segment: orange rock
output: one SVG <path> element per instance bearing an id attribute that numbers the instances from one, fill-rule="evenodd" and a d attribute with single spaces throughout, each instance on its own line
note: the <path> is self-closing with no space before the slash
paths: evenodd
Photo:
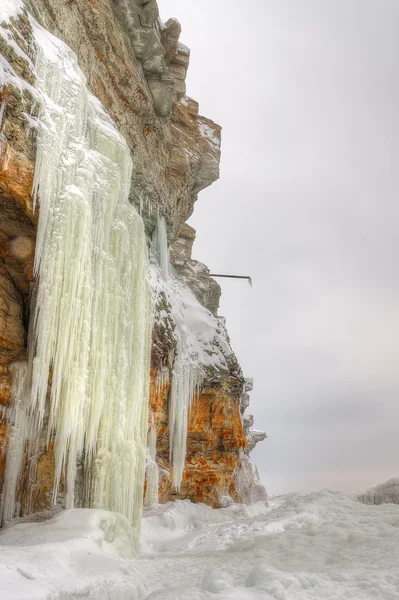
<path id="1" fill-rule="evenodd" d="M 0 365 L 0 405 L 7 406 L 10 400 L 11 376 L 10 377 L 9 367 Z"/>
<path id="2" fill-rule="evenodd" d="M 16 212 L 18 209 L 22 215 L 26 215 L 33 220 L 36 220 L 33 213 L 33 201 L 31 193 L 32 189 L 34 170 L 32 162 L 21 152 L 16 151 L 4 138 L 0 140 L 0 203 L 14 203 Z"/>
<path id="3" fill-rule="evenodd" d="M 172 490 L 172 467 L 169 461 L 169 436 L 167 416 L 169 383 L 162 387 L 156 386 L 156 370 L 152 368 L 151 377 L 150 408 L 154 413 L 157 426 L 157 459 L 160 469 L 159 501 L 164 502 L 177 499 L 189 499 L 196 502 L 203 502 L 214 507 L 221 507 L 223 497 L 227 494 L 239 501 L 236 491 L 235 479 L 239 466 L 239 448 L 246 448 L 246 441 L 242 426 L 239 407 L 239 399 L 233 398 L 229 392 L 220 386 L 203 390 L 192 406 L 189 416 L 186 465 L 180 492 Z"/>

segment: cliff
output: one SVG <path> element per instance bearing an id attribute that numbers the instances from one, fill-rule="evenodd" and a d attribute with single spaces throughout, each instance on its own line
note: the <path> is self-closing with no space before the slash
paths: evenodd
<path id="1" fill-rule="evenodd" d="M 148 428 L 154 443 L 153 456 L 146 459 L 148 464 L 158 465 L 156 482 L 161 503 L 174 498 L 187 498 L 217 507 L 233 501 L 242 502 L 265 498 L 265 492 L 247 455 L 246 428 L 251 448 L 263 435 L 248 434 L 249 425 L 242 416 L 241 406 L 244 383 L 241 369 L 232 350 L 223 319 L 217 315 L 221 287 L 210 277 L 207 267 L 190 258 L 195 232 L 187 224 L 199 192 L 219 177 L 221 127 L 199 114 L 198 103 L 185 95 L 185 78 L 190 52 L 179 40 L 181 27 L 174 18 L 162 23 L 155 0 L 25 0 L 8 0 L 0 10 L 0 214 L 0 481 L 3 521 L 5 498 L 14 489 L 13 514 L 41 511 L 52 507 L 54 481 L 58 490 L 58 501 L 64 503 L 66 455 L 60 454 L 56 427 L 48 425 L 59 385 L 53 383 L 58 372 L 51 362 L 48 379 L 40 384 L 47 388 L 46 411 L 33 442 L 19 427 L 16 407 L 19 401 L 18 374 L 31 359 L 34 330 L 32 298 L 40 296 L 38 266 L 34 278 L 34 260 L 44 243 L 42 233 L 37 238 L 39 217 L 43 220 L 45 186 L 42 178 L 38 187 L 38 157 L 43 141 L 42 94 L 36 61 L 38 38 L 41 26 L 73 50 L 89 90 L 104 106 L 108 115 L 89 98 L 89 109 L 96 113 L 96 119 L 119 132 L 118 145 L 127 144 L 132 159 L 127 199 L 143 219 L 149 255 L 148 281 L 151 288 L 153 309 Z M 74 466 L 74 504 L 87 505 L 85 465 L 88 451 L 86 447 Z M 3 483 L 11 468 L 17 445 L 24 455 L 11 487 Z M 74 428 L 72 419 L 67 444 L 70 452 Z M 103 384 L 116 375 L 110 370 Z M 34 190 L 38 191 L 36 208 Z"/>

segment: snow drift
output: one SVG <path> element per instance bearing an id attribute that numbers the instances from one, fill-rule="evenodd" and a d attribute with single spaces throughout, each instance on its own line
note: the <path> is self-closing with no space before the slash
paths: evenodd
<path id="1" fill-rule="evenodd" d="M 260 502 L 248 506 L 235 504 L 223 509 L 213 509 L 206 505 L 177 501 L 144 509 L 142 524 L 141 557 L 132 559 L 132 527 L 122 515 L 94 509 L 75 509 L 63 512 L 48 522 L 15 524 L 0 533 L 0 597 L 9 600 L 76 600 L 83 597 L 89 600 L 291 600 L 397 600 L 399 592 L 399 506 L 393 503 L 381 506 L 362 504 L 355 495 L 325 490 L 308 494 L 290 494 L 272 497 L 268 503 Z"/>

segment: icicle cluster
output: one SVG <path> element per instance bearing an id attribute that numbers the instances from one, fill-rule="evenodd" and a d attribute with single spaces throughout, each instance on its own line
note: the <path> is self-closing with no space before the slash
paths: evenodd
<path id="1" fill-rule="evenodd" d="M 188 428 L 188 419 L 190 407 L 194 397 L 198 394 L 200 381 L 198 367 L 194 366 L 192 362 L 185 343 L 183 332 L 177 331 L 177 353 L 175 357 L 169 401 L 169 437 L 170 461 L 173 466 L 172 484 L 174 489 L 180 490 L 185 464 Z"/>
<path id="2" fill-rule="evenodd" d="M 151 425 L 148 436 L 148 446 L 147 467 L 146 471 L 147 485 L 145 499 L 145 505 L 150 506 L 158 503 L 159 470 L 156 460 L 156 448 L 157 436 L 154 413 L 151 414 Z"/>
<path id="3" fill-rule="evenodd" d="M 44 423 L 47 428 L 47 441 L 54 440 L 55 466 L 54 496 L 65 469 L 68 507 L 73 506 L 77 459 L 84 460 L 84 479 L 83 504 L 122 512 L 139 529 L 142 501 L 145 464 L 151 334 L 151 308 L 147 277 L 147 258 L 143 221 L 128 201 L 132 165 L 128 147 L 97 99 L 90 95 L 74 54 L 67 46 L 35 24 L 37 87 L 43 98 L 40 116 L 41 128 L 38 140 L 34 187 L 35 197 L 41 202 L 35 261 L 36 286 L 32 307 L 30 338 L 30 363 L 32 386 L 29 432 L 30 439 L 37 440 Z"/>
<path id="4" fill-rule="evenodd" d="M 161 391 L 169 381 L 170 377 L 169 370 L 167 367 L 162 367 L 157 373 L 155 379 L 156 394 L 159 396 L 161 392 Z"/>
<path id="5" fill-rule="evenodd" d="M 163 282 L 159 281 L 159 277 L 153 278 L 159 282 L 154 285 L 155 297 L 159 283 L 171 305 L 176 327 L 175 332 L 177 351 L 174 363 L 169 399 L 169 437 L 170 461 L 173 467 L 172 485 L 174 489 L 180 490 L 185 463 L 188 427 L 188 417 L 190 406 L 199 385 L 199 368 L 196 360 L 197 356 L 193 355 L 192 348 L 187 342 L 188 324 L 184 322 L 184 302 L 178 292 L 179 286 L 172 273 L 169 279 L 169 253 L 165 218 L 158 215 L 157 222 L 153 238 L 156 256 Z M 169 368 L 157 373 L 156 381 L 157 394 L 169 378 Z"/>
<path id="6" fill-rule="evenodd" d="M 1 524 L 8 522 L 15 516 L 18 508 L 16 504 L 16 496 L 19 477 L 24 459 L 24 450 L 25 440 L 27 436 L 27 412 L 29 400 L 27 389 L 27 362 L 14 362 L 10 367 L 12 384 L 11 391 L 10 405 L 4 409 L 3 415 L 8 423 L 8 445 L 3 487 L 1 495 L 0 504 L 1 509 L 0 518 Z"/>
<path id="7" fill-rule="evenodd" d="M 198 351 L 202 343 L 199 339 L 202 329 L 201 321 L 196 313 L 197 309 L 208 318 L 208 311 L 201 306 L 188 288 L 178 280 L 172 270 L 167 282 L 159 264 L 153 264 L 151 268 L 151 283 L 155 300 L 159 297 L 167 298 L 173 317 L 175 325 L 174 334 L 176 341 L 176 352 L 174 360 L 168 404 L 169 445 L 170 461 L 173 468 L 172 485 L 175 490 L 180 490 L 185 465 L 187 442 L 189 412 L 193 401 L 198 394 L 202 379 L 201 363 Z M 164 368 L 157 373 L 155 383 L 157 395 L 169 380 L 169 368 Z M 163 248 L 158 246 L 158 256 L 166 256 L 167 240 L 166 235 L 157 238 L 158 243 L 163 243 Z M 205 351 L 202 357 L 209 359 L 209 348 L 204 344 Z M 200 326 L 198 331 L 192 326 Z M 212 329 L 212 338 L 214 333 Z"/>

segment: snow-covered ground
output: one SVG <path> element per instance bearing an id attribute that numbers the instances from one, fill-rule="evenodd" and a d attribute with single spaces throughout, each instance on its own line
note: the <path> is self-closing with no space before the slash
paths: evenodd
<path id="1" fill-rule="evenodd" d="M 0 532 L 0 600 L 73 600 L 77 599 L 104 600 L 142 600 L 147 594 L 143 578 L 132 559 L 132 531 L 127 519 L 120 514 L 102 510 L 90 509 L 73 509 L 60 513 L 50 521 L 16 524 Z"/>
<path id="2" fill-rule="evenodd" d="M 262 502 L 250 506 L 236 505 L 217 510 L 183 501 L 155 506 L 144 510 L 141 557 L 130 558 L 130 529 L 124 517 L 106 511 L 78 509 L 61 513 L 50 521 L 38 523 L 19 523 L 0 532 L 0 599 L 5 600 L 75 600 L 83 598 L 93 600 L 284 600 L 399 600 L 399 505 L 391 503 L 378 505 L 361 503 L 355 495 L 325 490 L 308 494 L 294 494 L 272 497 L 268 505 Z M 395 498 L 385 493 L 385 499 L 392 502 Z"/>

